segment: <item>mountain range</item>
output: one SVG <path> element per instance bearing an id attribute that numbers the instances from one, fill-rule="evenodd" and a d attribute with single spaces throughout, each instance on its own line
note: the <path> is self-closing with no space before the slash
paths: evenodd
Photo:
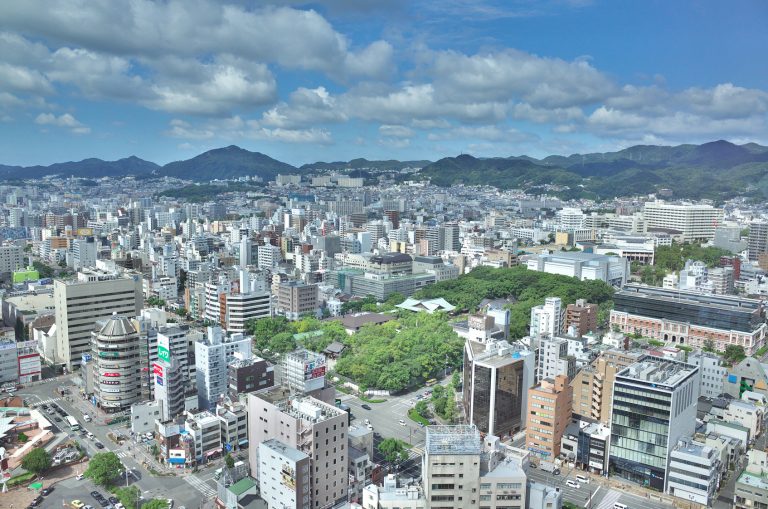
<path id="1" fill-rule="evenodd" d="M 233 145 L 209 151 L 187 160 L 173 162 L 162 166 L 133 156 L 115 161 L 105 161 L 93 158 L 80 161 L 28 167 L 0 165 L 0 180 L 20 180 L 55 175 L 88 178 L 129 176 L 152 177 L 170 176 L 198 182 L 257 175 L 266 181 L 274 180 L 278 173 L 306 174 L 318 171 L 336 171 L 349 170 L 367 176 L 369 171 L 398 171 L 404 168 L 421 168 L 420 172 L 408 178 L 427 179 L 437 186 L 462 185 L 492 185 L 502 189 L 517 188 L 535 192 L 549 185 L 558 186 L 556 192 L 565 198 L 578 197 L 607 198 L 617 196 L 652 193 L 664 188 L 670 189 L 678 197 L 715 199 L 745 194 L 757 197 L 768 197 L 768 148 L 754 143 L 739 145 L 720 140 L 699 145 L 660 146 L 640 145 L 614 152 L 549 156 L 542 159 L 525 156 L 515 156 L 504 158 L 478 158 L 464 154 L 435 161 L 370 161 L 358 158 L 347 162 L 319 162 L 296 167 L 258 152 L 252 152 Z"/>

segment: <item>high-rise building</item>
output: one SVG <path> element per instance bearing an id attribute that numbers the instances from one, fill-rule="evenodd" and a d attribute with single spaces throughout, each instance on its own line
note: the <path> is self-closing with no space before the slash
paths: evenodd
<path id="1" fill-rule="evenodd" d="M 77 279 L 73 281 L 54 280 L 54 300 L 57 332 L 54 359 L 55 364 L 64 365 L 69 369 L 79 366 L 82 354 L 90 353 L 91 332 L 96 321 L 110 318 L 114 312 L 123 316 L 134 317 L 140 314 L 143 300 L 142 295 L 141 277 L 137 275 L 124 276 L 114 273 L 86 269 L 78 273 Z"/>
<path id="2" fill-rule="evenodd" d="M 443 251 L 451 251 L 460 252 L 461 250 L 460 229 L 458 224 L 454 223 L 448 223 L 439 227 L 438 240 L 439 249 Z"/>
<path id="3" fill-rule="evenodd" d="M 609 452 L 609 468 L 611 475 L 625 479 L 661 492 L 665 491 L 670 454 L 680 438 L 692 435 L 696 425 L 696 407 L 699 394 L 699 371 L 696 366 L 643 355 L 640 361 L 618 372 L 614 381 L 611 423 L 611 444 Z"/>
<path id="4" fill-rule="evenodd" d="M 749 224 L 748 247 L 748 256 L 750 261 L 757 261 L 762 254 L 768 253 L 768 222 L 762 221 L 758 222 L 754 222 Z"/>
<path id="5" fill-rule="evenodd" d="M 92 354 L 91 372 L 93 393 L 97 405 L 106 412 L 115 412 L 127 409 L 140 399 L 141 385 L 140 343 L 139 335 L 130 320 L 115 314 L 98 326 L 91 334 L 92 338 L 91 342 Z"/>
<path id="6" fill-rule="evenodd" d="M 605 425 L 610 424 L 610 415 L 612 404 L 612 388 L 616 373 L 624 368 L 636 363 L 642 355 L 641 353 L 627 352 L 619 350 L 606 350 L 588 366 L 581 369 L 570 382 L 573 389 L 573 402 L 572 411 L 574 415 L 594 419 Z"/>
<path id="7" fill-rule="evenodd" d="M 569 346 L 569 342 L 566 338 L 543 336 L 536 338 L 532 338 L 532 342 L 535 347 L 536 359 L 536 383 L 546 378 L 553 378 L 559 375 L 565 375 L 570 381 L 575 376 L 576 370 L 575 357 L 569 354 L 568 350 Z"/>
<path id="8" fill-rule="evenodd" d="M 553 337 L 562 333 L 562 300 L 558 297 L 546 297 L 544 305 L 535 306 L 531 309 L 530 332 L 531 337 L 536 338 L 542 336 Z"/>
<path id="9" fill-rule="evenodd" d="M 573 330 L 576 336 L 583 336 L 589 332 L 593 332 L 597 330 L 597 321 L 598 305 L 587 303 L 585 299 L 577 299 L 576 303 L 567 305 L 566 309 L 565 324 L 565 331 Z"/>
<path id="10" fill-rule="evenodd" d="M 343 410 L 312 397 L 297 397 L 281 386 L 274 389 L 248 394 L 248 419 L 249 461 L 252 477 L 259 478 L 260 474 L 257 470 L 260 465 L 260 444 L 271 439 L 278 439 L 284 444 L 300 451 L 310 457 L 310 507 L 314 509 L 327 509 L 347 499 L 349 481 L 348 464 L 348 413 Z"/>
<path id="11" fill-rule="evenodd" d="M 220 327 L 207 327 L 207 338 L 202 338 L 195 343 L 195 359 L 199 409 L 206 409 L 214 408 L 216 403 L 228 393 L 228 364 L 236 359 L 249 359 L 251 355 L 251 338 L 237 332 L 228 337 Z"/>
<path id="12" fill-rule="evenodd" d="M 645 203 L 643 213 L 648 231 L 659 229 L 663 231 L 674 230 L 679 231 L 684 242 L 691 242 L 699 240 L 713 240 L 715 230 L 722 221 L 724 211 L 710 205 L 696 204 L 671 204 L 660 201 Z"/>
<path id="13" fill-rule="evenodd" d="M 463 405 L 464 414 L 467 422 L 475 425 L 481 432 L 501 437 L 513 435 L 522 429 L 524 422 L 523 413 L 527 406 L 527 392 L 534 382 L 534 356 L 531 352 L 514 347 L 506 341 L 494 341 L 486 344 L 469 340 L 465 344 L 464 358 Z"/>
<path id="14" fill-rule="evenodd" d="M 90 236 L 82 239 L 73 239 L 72 244 L 72 267 L 76 270 L 80 270 L 84 268 L 93 267 L 96 265 L 97 253 L 97 246 L 95 242 L 94 237 Z"/>
<path id="15" fill-rule="evenodd" d="M 247 235 L 240 238 L 239 263 L 242 268 L 245 268 L 253 263 L 253 247 L 251 239 Z"/>
<path id="16" fill-rule="evenodd" d="M 300 349 L 293 352 L 286 353 L 282 361 L 283 376 L 283 383 L 292 391 L 303 394 L 307 394 L 316 391 L 325 387 L 326 361 L 325 356 L 305 349 Z"/>
<path id="17" fill-rule="evenodd" d="M 526 433 L 526 447 L 533 453 L 547 459 L 553 459 L 559 457 L 562 438 L 570 421 L 571 415 L 573 392 L 573 388 L 568 385 L 568 377 L 564 375 L 559 375 L 554 378 L 545 378 L 536 386 L 529 389 L 528 398 Z"/>
<path id="18" fill-rule="evenodd" d="M 314 284 L 306 284 L 295 281 L 280 283 L 278 293 L 277 312 L 290 320 L 298 320 L 302 315 L 309 314 L 315 315 L 318 310 L 318 287 Z"/>
<path id="19" fill-rule="evenodd" d="M 198 409 L 198 404 L 194 347 L 186 327 L 172 325 L 158 327 L 156 343 L 157 354 L 151 366 L 151 379 L 154 389 L 154 399 L 162 404 L 161 412 L 164 420 L 173 419 L 187 411 Z"/>

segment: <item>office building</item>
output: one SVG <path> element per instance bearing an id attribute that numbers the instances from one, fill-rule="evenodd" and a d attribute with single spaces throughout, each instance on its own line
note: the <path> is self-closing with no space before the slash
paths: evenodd
<path id="1" fill-rule="evenodd" d="M 229 451 L 236 451 L 248 447 L 247 428 L 247 413 L 245 404 L 236 399 L 225 398 L 221 403 L 217 404 L 214 414 L 217 416 L 220 422 L 221 442 L 225 449 Z"/>
<path id="2" fill-rule="evenodd" d="M 559 375 L 554 378 L 545 378 L 536 386 L 528 389 L 528 400 L 526 430 L 526 447 L 534 454 L 546 459 L 553 459 L 559 457 L 562 438 L 571 418 L 573 388 L 568 385 L 568 376 Z"/>
<path id="3" fill-rule="evenodd" d="M 184 438 L 192 447 L 191 447 L 194 460 L 190 464 L 189 460 L 187 465 L 192 466 L 200 466 L 222 455 L 222 444 L 220 420 L 212 413 L 208 411 L 201 412 L 187 412 L 183 427 L 185 431 Z"/>
<path id="4" fill-rule="evenodd" d="M 688 437 L 679 440 L 670 454 L 669 469 L 666 493 L 681 499 L 694 502 L 711 508 L 717 496 L 721 480 L 721 464 L 717 450 L 704 444 L 695 441 Z"/>
<path id="5" fill-rule="evenodd" d="M 696 204 L 671 204 L 660 201 L 646 203 L 643 212 L 646 226 L 649 231 L 657 230 L 661 231 L 674 232 L 680 235 L 683 242 L 705 241 L 713 239 L 715 230 L 722 221 L 723 217 L 723 210 L 715 208 L 710 205 Z"/>
<path id="6" fill-rule="evenodd" d="M 151 380 L 153 387 L 154 398 L 161 406 L 162 421 L 173 419 L 185 412 L 198 409 L 198 401 L 194 344 L 190 344 L 187 328 L 172 325 L 160 327 L 157 333 L 157 354 L 151 365 Z"/>
<path id="7" fill-rule="evenodd" d="M 346 411 L 311 397 L 297 397 L 284 388 L 277 388 L 248 395 L 249 462 L 252 476 L 259 479 L 259 447 L 262 442 L 276 438 L 288 446 L 298 450 L 310 457 L 310 504 L 312 508 L 323 509 L 332 507 L 346 500 L 349 482 L 348 465 L 348 415 Z"/>
<path id="8" fill-rule="evenodd" d="M 501 445 L 497 437 L 489 436 L 482 442 L 478 429 L 473 425 L 428 426 L 422 461 L 422 475 L 426 505 L 431 508 L 468 509 L 479 507 L 494 509 L 502 509 L 506 507 L 524 507 L 526 499 L 526 475 L 522 467 L 523 456 L 514 455 L 509 448 Z"/>
<path id="9" fill-rule="evenodd" d="M 531 340 L 536 352 L 536 383 L 546 378 L 553 378 L 559 375 L 565 375 L 570 381 L 576 375 L 576 368 L 575 357 L 568 352 L 570 342 L 566 339 L 558 337 L 545 337 L 532 338 Z"/>
<path id="10" fill-rule="evenodd" d="M 768 252 L 768 222 L 764 221 L 754 222 L 749 224 L 748 249 L 748 256 L 749 260 L 755 262 L 759 260 L 760 256 Z"/>
<path id="11" fill-rule="evenodd" d="M 88 236 L 88 237 L 72 240 L 72 255 L 71 267 L 76 271 L 86 268 L 93 267 L 96 265 L 97 255 L 97 245 L 93 236 Z"/>
<path id="12" fill-rule="evenodd" d="M 444 251 L 449 251 L 460 252 L 461 248 L 460 229 L 458 224 L 452 223 L 439 226 L 438 233 L 438 242 L 439 250 Z"/>
<path id="13" fill-rule="evenodd" d="M 238 333 L 227 337 L 225 332 L 219 327 L 207 327 L 207 338 L 202 338 L 195 343 L 195 356 L 198 397 L 198 408 L 205 410 L 213 408 L 228 393 L 228 364 L 237 358 L 242 359 L 249 359 L 251 355 L 251 338 Z"/>
<path id="14" fill-rule="evenodd" d="M 464 352 L 463 410 L 467 422 L 473 424 L 483 433 L 500 437 L 513 435 L 521 430 L 524 424 L 523 413 L 527 406 L 528 388 L 534 384 L 534 354 L 501 340 L 484 343 L 466 340 Z"/>
<path id="15" fill-rule="evenodd" d="M 425 509 L 428 507 L 420 484 L 414 481 L 400 482 L 395 474 L 388 474 L 384 479 L 381 486 L 371 483 L 364 487 L 363 492 L 362 507 L 369 509 Z"/>
<path id="16" fill-rule="evenodd" d="M 719 397 L 724 391 L 724 378 L 728 371 L 726 367 L 722 366 L 720 356 L 713 353 L 700 351 L 688 353 L 687 362 L 698 367 L 700 375 L 700 396 L 712 399 Z"/>
<path id="17" fill-rule="evenodd" d="M 638 333 L 643 336 L 662 341 L 686 345 L 700 349 L 711 343 L 717 351 L 724 351 L 727 345 L 742 345 L 747 355 L 751 355 L 764 344 L 766 331 L 765 312 L 761 301 L 733 296 L 705 295 L 688 291 L 676 291 L 662 288 L 636 285 L 627 285 L 614 295 L 614 307 L 609 318 L 612 326 L 627 334 Z"/>
<path id="18" fill-rule="evenodd" d="M 301 316 L 308 315 L 315 316 L 319 310 L 318 299 L 318 287 L 314 284 L 306 284 L 295 281 L 286 282 L 280 283 L 278 292 L 277 313 L 284 316 L 290 320 L 298 320 Z"/>
<path id="19" fill-rule="evenodd" d="M 283 383 L 291 390 L 301 394 L 307 394 L 316 391 L 325 387 L 326 359 L 324 355 L 312 352 L 305 349 L 300 349 L 293 352 L 286 353 L 282 361 L 282 365 L 284 377 Z"/>
<path id="20" fill-rule="evenodd" d="M 93 396 L 97 405 L 106 412 L 115 412 L 129 409 L 132 404 L 139 401 L 141 388 L 141 370 L 139 346 L 139 335 L 130 320 L 115 314 L 104 322 L 97 325 L 97 329 L 92 332 L 92 357 L 91 370 Z"/>
<path id="21" fill-rule="evenodd" d="M 530 331 L 531 337 L 536 338 L 543 336 L 553 337 L 562 333 L 563 316 L 562 303 L 560 297 L 547 297 L 543 305 L 534 306 L 531 310 Z"/>
<path id="22" fill-rule="evenodd" d="M 256 291 L 245 293 L 228 294 L 224 297 L 225 317 L 225 321 L 221 324 L 229 333 L 245 333 L 247 329 L 246 326 L 247 322 L 254 319 L 267 318 L 272 317 L 271 300 L 271 296 L 270 291 Z"/>
<path id="23" fill-rule="evenodd" d="M 6 338 L 4 339 L 0 339 L 0 383 L 11 382 L 18 382 L 18 362 L 16 342 L 12 339 Z"/>
<path id="24" fill-rule="evenodd" d="M 630 273 L 629 260 L 621 257 L 578 252 L 558 252 L 550 254 L 532 255 L 527 262 L 527 269 L 532 270 L 575 277 L 581 280 L 600 280 L 617 287 L 625 284 Z"/>
<path id="25" fill-rule="evenodd" d="M 582 336 L 588 333 L 597 331 L 597 321 L 598 305 L 587 303 L 585 299 L 577 299 L 576 303 L 567 305 L 565 316 L 564 331 L 573 331 L 573 335 Z"/>
<path id="26" fill-rule="evenodd" d="M 311 509 L 310 498 L 310 459 L 308 455 L 275 439 L 268 439 L 258 445 L 258 478 L 261 498 L 267 503 L 269 508 L 296 509 Z"/>
<path id="27" fill-rule="evenodd" d="M 594 419 L 605 425 L 610 424 L 610 415 L 612 404 L 612 390 L 616 373 L 638 361 L 642 355 L 641 353 L 627 352 L 620 350 L 606 350 L 589 365 L 579 371 L 570 383 L 573 388 L 573 404 L 572 413 L 581 417 Z"/>
<path id="28" fill-rule="evenodd" d="M 65 366 L 69 369 L 79 366 L 82 355 L 90 352 L 91 332 L 96 321 L 108 319 L 115 313 L 122 316 L 133 317 L 140 314 L 143 301 L 142 294 L 141 277 L 137 275 L 124 276 L 114 273 L 86 269 L 78 273 L 77 279 L 72 281 L 54 280 L 54 299 L 56 322 L 56 339 L 54 355 L 54 364 Z"/>
<path id="29" fill-rule="evenodd" d="M 611 475 L 625 479 L 663 493 L 666 487 L 670 454 L 680 438 L 693 435 L 696 424 L 696 409 L 699 385 L 699 369 L 695 366 L 674 361 L 669 361 L 645 355 L 636 363 L 618 372 L 615 378 L 613 393 L 613 406 L 611 418 L 611 444 L 609 454 L 609 468 Z"/>
<path id="30" fill-rule="evenodd" d="M 267 361 L 257 357 L 247 359 L 235 359 L 228 364 L 228 389 L 229 397 L 236 400 L 239 394 L 244 394 L 268 388 L 273 387 L 275 382 L 275 378 L 274 367 Z"/>

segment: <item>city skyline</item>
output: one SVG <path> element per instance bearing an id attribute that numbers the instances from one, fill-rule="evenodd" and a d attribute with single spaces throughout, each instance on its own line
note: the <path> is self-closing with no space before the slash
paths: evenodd
<path id="1" fill-rule="evenodd" d="M 768 144 L 768 73 L 757 64 L 768 39 L 762 27 L 768 7 L 759 2 L 743 2 L 736 6 L 687 2 L 676 4 L 558 0 L 539 2 L 452 1 L 439 3 L 329 0 L 315 3 L 285 0 L 266 7 L 248 2 L 221 3 L 205 0 L 190 2 L 81 2 L 73 0 L 44 5 L 35 1 L 0 5 L 0 164 L 34 165 L 96 157 L 112 160 L 133 155 L 162 164 L 190 157 L 212 148 L 234 144 L 297 165 L 320 160 L 379 159 L 435 159 L 467 152 L 477 156 L 544 155 L 610 151 L 640 143 L 655 144 L 699 143 L 717 139 Z"/>

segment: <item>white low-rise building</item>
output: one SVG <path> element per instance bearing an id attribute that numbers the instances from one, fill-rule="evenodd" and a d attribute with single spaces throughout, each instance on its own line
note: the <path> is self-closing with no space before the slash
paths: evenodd
<path id="1" fill-rule="evenodd" d="M 711 507 L 720 484 L 721 476 L 721 466 L 718 452 L 713 448 L 694 441 L 689 438 L 682 438 L 670 453 L 666 492 L 676 497 Z"/>
<path id="2" fill-rule="evenodd" d="M 705 352 L 691 353 L 688 357 L 688 363 L 698 366 L 700 373 L 700 396 L 711 398 L 715 398 L 719 396 L 723 393 L 723 377 L 727 374 L 727 369 L 721 365 L 721 358 L 716 354 Z"/>

